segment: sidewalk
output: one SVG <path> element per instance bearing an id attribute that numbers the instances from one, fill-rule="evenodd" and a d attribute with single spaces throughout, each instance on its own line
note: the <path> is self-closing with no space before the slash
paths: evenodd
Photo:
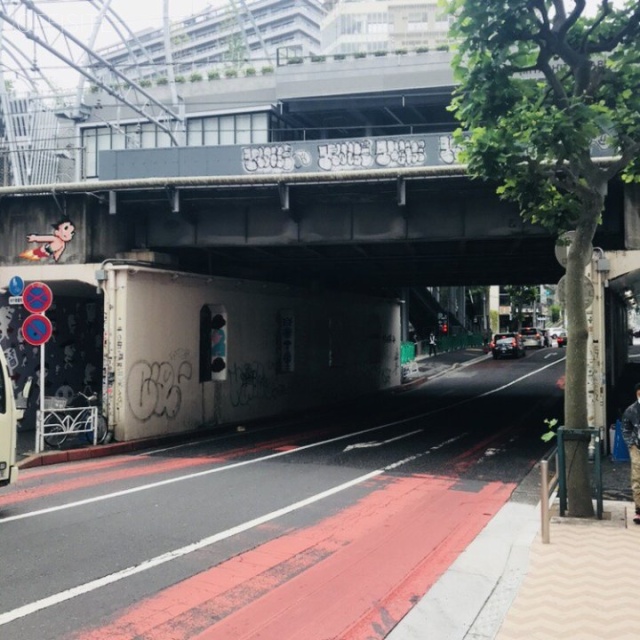
<path id="1" fill-rule="evenodd" d="M 550 544 L 543 544 L 540 534 L 540 506 L 520 502 L 517 497 L 506 504 L 424 597 L 394 629 L 386 640 L 561 640 L 631 640 L 639 637 L 640 611 L 637 605 L 637 570 L 640 560 L 640 527 L 632 523 L 633 504 L 621 501 L 604 501 L 604 520 L 591 519 L 551 518 Z"/>

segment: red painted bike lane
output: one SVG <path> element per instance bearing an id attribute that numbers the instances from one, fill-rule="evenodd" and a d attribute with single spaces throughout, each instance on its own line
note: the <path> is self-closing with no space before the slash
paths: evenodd
<path id="1" fill-rule="evenodd" d="M 439 578 L 509 498 L 516 485 L 491 482 L 476 491 L 462 491 L 457 478 L 424 475 L 407 477 L 384 476 L 368 482 L 370 493 L 352 506 L 310 527 L 291 532 L 277 530 L 275 539 L 162 591 L 132 607 L 103 626 L 76 634 L 74 640 L 240 640 L 244 639 L 289 640 L 361 640 L 382 639 Z"/>

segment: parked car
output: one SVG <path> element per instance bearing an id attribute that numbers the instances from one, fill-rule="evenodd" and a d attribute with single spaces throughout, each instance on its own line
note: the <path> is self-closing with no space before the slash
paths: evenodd
<path id="1" fill-rule="evenodd" d="M 566 347 L 567 343 L 567 332 L 564 330 L 560 330 L 562 331 L 559 331 L 556 337 L 557 345 L 559 347 Z"/>
<path id="2" fill-rule="evenodd" d="M 501 333 L 495 334 L 490 346 L 493 358 L 496 359 L 503 357 L 507 357 L 518 358 L 525 355 L 525 350 L 521 334 L 509 332 L 510 333 Z"/>
<path id="3" fill-rule="evenodd" d="M 522 329 L 520 333 L 523 340 L 523 344 L 525 348 L 541 348 L 545 346 L 544 341 L 544 336 L 541 329 L 533 327 L 528 327 Z"/>
<path id="4" fill-rule="evenodd" d="M 558 336 L 562 333 L 566 336 L 566 330 L 562 327 L 553 327 L 548 329 L 549 340 L 550 342 L 550 346 L 554 346 L 554 343 L 557 343 Z"/>

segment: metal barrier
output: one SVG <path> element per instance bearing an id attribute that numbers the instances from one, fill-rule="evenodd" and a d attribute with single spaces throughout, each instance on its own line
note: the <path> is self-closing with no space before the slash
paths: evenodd
<path id="1" fill-rule="evenodd" d="M 415 359 L 416 353 L 416 344 L 412 342 L 402 342 L 400 348 L 400 354 L 401 366 L 408 363 Z"/>
<path id="2" fill-rule="evenodd" d="M 437 352 L 442 353 L 460 350 L 473 347 L 483 347 L 483 339 L 481 334 L 473 333 L 474 334 L 462 333 L 458 335 L 437 336 Z M 429 349 L 428 340 L 423 340 L 418 343 L 418 355 L 428 353 Z"/>
<path id="3" fill-rule="evenodd" d="M 558 448 L 556 446 L 541 462 L 541 528 L 542 542 L 546 544 L 550 543 L 550 509 L 556 489 L 559 484 Z M 549 477 L 549 461 L 553 459 L 555 466 L 555 470 L 553 476 Z"/>
<path id="4" fill-rule="evenodd" d="M 75 407 L 67 407 L 64 399 L 53 397 L 46 397 L 44 409 L 37 411 L 36 426 L 36 453 L 42 452 L 45 447 L 45 436 L 72 436 L 85 435 L 88 443 L 92 439 L 94 446 L 97 442 L 97 428 L 98 410 L 97 406 Z"/>

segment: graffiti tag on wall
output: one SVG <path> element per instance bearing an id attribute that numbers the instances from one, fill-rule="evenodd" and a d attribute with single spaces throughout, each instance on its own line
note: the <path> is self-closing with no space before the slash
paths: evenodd
<path id="1" fill-rule="evenodd" d="M 172 419 L 176 417 L 180 411 L 182 403 L 182 386 L 185 381 L 190 381 L 192 377 L 192 363 L 185 359 L 177 365 L 167 361 L 159 362 L 151 362 L 140 360 L 131 366 L 127 379 L 127 397 L 129 408 L 137 419 L 144 422 L 154 417 L 165 417 Z"/>
<path id="2" fill-rule="evenodd" d="M 462 149 L 454 140 L 452 135 L 440 135 L 439 139 L 438 156 L 441 161 L 446 164 L 451 164 L 458 163 L 460 153 Z"/>
<path id="3" fill-rule="evenodd" d="M 311 162 L 311 158 L 309 153 L 303 149 L 295 151 L 291 144 L 273 144 L 243 148 L 242 153 L 242 161 L 243 169 L 249 173 L 270 173 L 291 172 L 295 169 L 308 166 Z"/>
<path id="4" fill-rule="evenodd" d="M 246 406 L 259 399 L 274 399 L 287 393 L 287 389 L 284 383 L 278 382 L 267 374 L 262 364 L 253 362 L 240 365 L 234 365 L 229 371 L 230 393 L 230 400 L 233 407 Z"/>
<path id="5" fill-rule="evenodd" d="M 431 136 L 410 136 L 352 139 L 327 142 L 311 147 L 311 143 L 276 143 L 242 148 L 242 167 L 246 173 L 292 173 L 299 170 L 326 172 L 353 170 L 395 168 L 425 166 L 429 158 L 438 163 L 448 163 L 446 154 L 438 153 L 440 142 L 437 137 Z M 427 150 L 428 142 L 431 146 L 431 153 Z"/>

